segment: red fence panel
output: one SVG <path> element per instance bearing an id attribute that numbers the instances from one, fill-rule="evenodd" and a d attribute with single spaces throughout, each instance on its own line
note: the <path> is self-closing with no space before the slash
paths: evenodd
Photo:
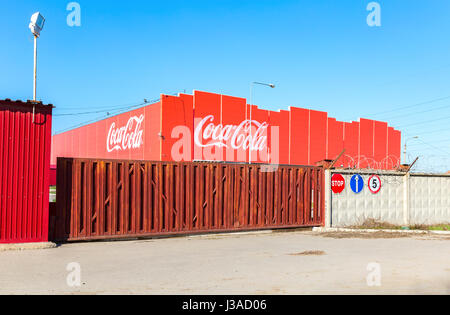
<path id="1" fill-rule="evenodd" d="M 192 163 L 177 163 L 99 160 L 65 159 L 58 159 L 57 208 L 56 218 L 52 218 L 52 236 L 54 240 L 63 241 L 110 239 L 181 234 L 298 227 L 310 227 L 323 225 L 324 215 L 324 172 L 322 168 L 284 166 L 267 173 L 264 165 Z"/>

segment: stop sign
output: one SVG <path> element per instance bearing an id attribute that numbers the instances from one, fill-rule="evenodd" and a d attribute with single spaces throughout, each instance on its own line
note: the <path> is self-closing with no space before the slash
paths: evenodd
<path id="1" fill-rule="evenodd" d="M 332 191 L 336 194 L 340 194 L 345 190 L 346 182 L 345 184 L 345 179 L 342 175 L 338 174 L 334 174 L 332 177 Z"/>

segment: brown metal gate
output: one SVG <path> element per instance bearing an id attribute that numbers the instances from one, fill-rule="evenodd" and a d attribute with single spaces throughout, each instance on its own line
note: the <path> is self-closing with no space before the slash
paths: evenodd
<path id="1" fill-rule="evenodd" d="M 263 172 L 263 165 L 243 165 L 221 164 L 108 161 L 77 159 L 58 159 L 57 198 L 57 216 L 53 219 L 52 236 L 54 240 L 66 240 L 70 241 L 127 238 L 181 234 L 280 228 L 322 226 L 324 217 L 324 172 L 322 168 L 308 167 L 280 166 L 275 172 Z"/>

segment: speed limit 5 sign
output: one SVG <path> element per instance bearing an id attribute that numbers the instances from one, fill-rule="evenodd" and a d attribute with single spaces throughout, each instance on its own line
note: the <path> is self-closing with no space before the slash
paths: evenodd
<path id="1" fill-rule="evenodd" d="M 377 194 L 381 191 L 382 185 L 381 179 L 378 175 L 374 175 L 369 178 L 369 184 L 368 182 L 369 189 L 373 194 Z"/>

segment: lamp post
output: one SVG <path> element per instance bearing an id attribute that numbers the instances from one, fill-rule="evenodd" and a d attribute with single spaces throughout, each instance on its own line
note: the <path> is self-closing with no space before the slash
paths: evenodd
<path id="1" fill-rule="evenodd" d="M 33 100 L 36 101 L 37 97 L 37 37 L 38 36 L 34 35 L 34 66 L 33 85 Z"/>
<path id="2" fill-rule="evenodd" d="M 416 137 L 412 137 L 405 140 L 404 153 L 404 162 L 407 163 L 407 147 L 408 143 L 410 140 L 414 140 L 419 139 L 419 136 L 414 136 Z"/>
<path id="3" fill-rule="evenodd" d="M 249 164 L 253 163 L 252 162 L 252 152 L 253 146 L 252 131 L 253 119 L 252 115 L 253 111 L 253 89 L 255 85 L 260 85 L 272 88 L 273 90 L 276 86 L 273 84 L 264 83 L 258 82 L 252 82 L 250 86 L 250 134 L 249 153 Z"/>
<path id="4" fill-rule="evenodd" d="M 45 18 L 39 13 L 41 12 L 37 12 L 32 15 L 29 27 L 34 36 L 34 65 L 33 86 L 33 100 L 36 101 L 37 99 L 37 39 L 38 39 L 43 28 L 45 23 Z"/>

